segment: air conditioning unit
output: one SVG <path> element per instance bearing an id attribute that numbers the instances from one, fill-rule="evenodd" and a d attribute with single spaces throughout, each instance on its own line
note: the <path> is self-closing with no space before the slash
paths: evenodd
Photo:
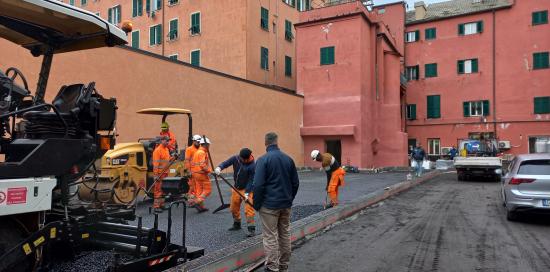
<path id="1" fill-rule="evenodd" d="M 498 144 L 499 149 L 509 149 L 511 148 L 511 144 L 510 141 L 499 141 Z"/>
<path id="2" fill-rule="evenodd" d="M 449 154 L 449 153 L 452 148 L 453 147 L 441 147 L 441 155 L 445 155 Z"/>

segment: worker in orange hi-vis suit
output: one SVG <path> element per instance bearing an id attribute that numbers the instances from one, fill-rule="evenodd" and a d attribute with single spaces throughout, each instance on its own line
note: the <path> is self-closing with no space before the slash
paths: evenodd
<path id="1" fill-rule="evenodd" d="M 153 206 L 156 212 L 162 212 L 164 205 L 164 201 L 162 189 L 162 180 L 168 175 L 168 171 L 162 171 L 166 169 L 170 163 L 171 158 L 169 148 L 168 149 L 169 142 L 169 138 L 165 136 L 161 138 L 161 144 L 157 145 L 153 153 L 153 171 L 156 182 L 155 182 L 153 190 L 154 194 L 154 202 Z"/>
<path id="2" fill-rule="evenodd" d="M 195 183 L 194 194 L 195 198 L 190 204 L 195 206 L 199 213 L 205 212 L 209 210 L 204 206 L 204 201 L 211 193 L 211 183 L 209 177 L 209 173 L 211 173 L 212 169 L 209 162 L 208 153 L 208 149 L 211 141 L 207 138 L 202 138 L 200 142 L 200 147 L 195 153 L 191 162 L 191 166 L 192 178 Z"/>
<path id="3" fill-rule="evenodd" d="M 336 160 L 333 155 L 329 153 L 325 153 L 321 154 L 319 150 L 314 150 L 311 152 L 311 156 L 314 161 L 318 161 L 322 163 L 322 168 L 326 171 L 327 177 L 327 183 L 326 190 L 328 195 L 330 199 L 330 204 L 324 208 L 329 208 L 338 205 L 338 190 L 340 186 L 344 186 L 344 181 L 345 171 Z"/>
<path id="4" fill-rule="evenodd" d="M 198 150 L 200 146 L 200 140 L 203 138 L 199 135 L 194 135 L 192 139 L 193 141 L 192 145 L 186 148 L 185 152 L 184 165 L 186 173 L 183 175 L 191 175 L 191 161 L 193 160 L 194 155 Z M 187 198 L 191 200 L 195 198 L 195 183 L 192 177 L 193 176 L 191 176 L 188 182 L 189 186 L 189 190 L 187 194 Z"/>
<path id="5" fill-rule="evenodd" d="M 177 143 L 175 135 L 169 129 L 169 125 L 167 122 L 163 122 L 161 125 L 161 129 L 160 136 L 166 136 L 169 138 L 168 147 L 171 153 L 171 154 L 177 151 Z"/>

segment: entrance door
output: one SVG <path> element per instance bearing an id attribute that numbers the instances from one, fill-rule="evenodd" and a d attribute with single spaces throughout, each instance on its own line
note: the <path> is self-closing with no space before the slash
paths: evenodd
<path id="1" fill-rule="evenodd" d="M 334 156 L 337 161 L 341 164 L 342 164 L 341 157 L 341 141 L 339 140 L 327 140 L 325 141 L 326 147 L 326 151 Z"/>

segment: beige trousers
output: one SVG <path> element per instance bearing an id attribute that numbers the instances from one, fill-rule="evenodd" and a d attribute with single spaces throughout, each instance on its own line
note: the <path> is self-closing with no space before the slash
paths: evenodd
<path id="1" fill-rule="evenodd" d="M 273 271 L 288 271 L 288 267 L 290 262 L 291 250 L 290 227 L 290 222 L 291 208 L 273 210 L 262 207 L 259 212 L 262 224 L 262 229 L 263 243 L 266 256 L 266 267 Z"/>

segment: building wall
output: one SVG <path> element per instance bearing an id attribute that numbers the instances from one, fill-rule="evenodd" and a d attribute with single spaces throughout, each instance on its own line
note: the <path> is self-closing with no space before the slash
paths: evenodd
<path id="1" fill-rule="evenodd" d="M 548 36 L 550 24 L 531 26 L 531 12 L 550 9 L 550 2 L 528 0 L 516 1 L 512 8 L 495 11 L 495 28 L 493 28 L 493 13 L 489 12 L 406 26 L 408 31 L 421 30 L 421 41 L 406 44 L 405 66 L 420 65 L 420 80 L 409 81 L 407 89 L 407 104 L 417 104 L 417 120 L 408 121 L 409 138 L 416 139 L 426 147 L 428 138 L 441 138 L 441 147 L 450 146 L 457 143 L 457 139 L 467 138 L 469 132 L 496 132 L 498 139 L 511 141 L 513 147 L 507 153 L 528 153 L 528 135 L 550 135 L 550 115 L 534 115 L 533 98 L 539 96 L 549 96 L 550 76 L 549 69 L 532 70 L 533 52 L 550 52 L 550 40 Z M 482 117 L 464 117 L 463 101 L 490 100 L 490 115 Z M 426 119 L 427 95 L 441 94 L 441 119 Z M 482 20 L 484 24 L 484 33 L 458 37 L 458 24 Z M 457 60 L 477 58 L 479 62 L 479 72 L 471 74 L 457 74 Z M 424 67 L 425 63 L 438 63 L 438 76 L 434 78 L 424 78 Z M 437 27 L 437 39 L 429 41 L 425 41 L 424 28 Z M 495 38 L 495 59 L 493 55 L 493 33 Z M 496 71 L 493 83 L 493 59 Z M 493 97 L 493 86 L 495 87 L 496 101 Z"/>
<path id="2" fill-rule="evenodd" d="M 130 49 L 114 47 L 55 55 L 46 95 L 46 101 L 51 101 L 62 85 L 75 83 L 96 81 L 96 87 L 101 94 L 107 97 L 116 97 L 119 109 L 117 123 L 118 142 L 137 141 L 138 138 L 151 137 L 158 135 L 160 127 L 160 117 L 135 114 L 137 110 L 150 107 L 176 107 L 190 109 L 193 113 L 193 128 L 195 133 L 207 135 L 212 141 L 211 149 L 214 163 L 218 163 L 237 152 L 243 147 L 251 147 L 256 158 L 265 153 L 264 136 L 266 132 L 273 131 L 278 133 L 281 148 L 293 158 L 299 166 L 303 163 L 303 146 L 299 131 L 302 120 L 302 97 L 291 93 L 282 92 L 262 85 L 160 57 L 134 51 Z M 40 65 L 41 58 L 33 58 L 27 50 L 0 39 L 0 67 L 4 70 L 8 67 L 18 67 L 24 74 L 34 91 Z M 186 144 L 187 121 L 185 117 L 178 118 L 170 116 L 168 121 L 182 148 Z"/>
<path id="3" fill-rule="evenodd" d="M 255 81 L 264 84 L 280 86 L 291 90 L 295 90 L 295 76 L 288 77 L 284 76 L 284 55 L 294 56 L 294 42 L 288 43 L 284 38 L 284 19 L 288 18 L 294 22 L 299 11 L 279 1 L 264 0 L 260 1 L 242 0 L 222 1 L 202 1 L 198 0 L 180 1 L 173 5 L 169 5 L 167 0 L 163 0 L 163 9 L 155 11 L 154 18 L 147 13 L 145 8 L 147 0 L 143 0 L 143 16 L 132 17 L 133 0 L 103 0 L 101 1 L 88 1 L 84 8 L 93 12 L 99 12 L 102 18 L 108 18 L 108 9 L 120 3 L 122 10 L 122 21 L 129 20 L 133 23 L 134 30 L 140 30 L 140 49 L 166 56 L 177 54 L 179 60 L 190 63 L 190 51 L 201 49 L 201 66 L 239 77 Z M 260 2 L 269 9 L 271 18 L 278 20 L 277 35 L 272 34 L 273 27 L 270 22 L 270 35 L 262 37 L 264 31 L 260 29 Z M 277 70 L 273 69 L 266 74 L 260 69 L 259 48 L 260 44 L 269 48 L 271 62 L 277 55 Z M 158 24 L 163 24 L 163 41 L 161 45 L 149 45 L 149 27 Z M 191 13 L 201 12 L 201 35 L 191 35 L 189 29 L 191 25 Z M 169 27 L 169 21 L 178 18 L 178 38 L 172 41 L 168 39 Z M 80 7 L 80 1 L 76 1 L 76 5 Z M 129 45 L 131 45 L 131 37 L 129 37 Z"/>
<path id="4" fill-rule="evenodd" d="M 400 103 L 400 83 L 399 79 L 400 61 L 400 53 L 390 46 L 386 40 L 378 38 L 376 34 L 382 32 L 390 35 L 384 26 L 376 27 L 377 15 L 368 12 L 359 1 L 315 9 L 300 14 L 300 23 L 297 27 L 297 44 L 298 72 L 297 91 L 304 94 L 304 123 L 301 131 L 304 141 L 306 156 L 313 148 L 326 152 L 325 140 L 340 140 L 342 148 L 341 163 L 354 165 L 364 168 L 402 165 L 406 165 L 406 135 L 401 128 Z M 335 46 L 335 63 L 331 65 L 320 65 L 320 48 Z M 318 166 L 315 162 L 306 159 L 305 165 Z M 390 43 L 395 39 L 389 35 Z"/>

